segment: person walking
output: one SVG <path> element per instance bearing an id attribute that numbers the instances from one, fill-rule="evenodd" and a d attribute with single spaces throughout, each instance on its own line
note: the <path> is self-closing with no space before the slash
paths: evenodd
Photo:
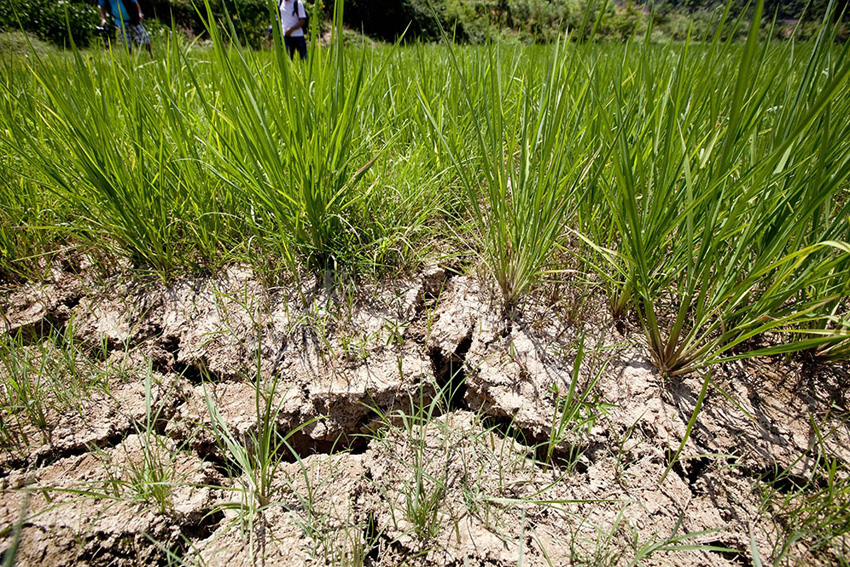
<path id="1" fill-rule="evenodd" d="M 303 61 L 307 59 L 307 54 L 306 39 L 304 33 L 307 21 L 307 13 L 302 0 L 280 0 L 279 8 L 281 21 L 281 27 L 284 37 L 284 44 L 291 58 L 294 58 L 296 51 Z"/>
<path id="2" fill-rule="evenodd" d="M 145 46 L 149 54 L 152 54 L 151 39 L 142 22 L 144 18 L 141 8 L 136 0 L 97 0 L 101 18 L 101 26 L 106 25 L 107 12 L 112 14 L 117 31 L 118 41 L 132 51 L 132 43 Z"/>

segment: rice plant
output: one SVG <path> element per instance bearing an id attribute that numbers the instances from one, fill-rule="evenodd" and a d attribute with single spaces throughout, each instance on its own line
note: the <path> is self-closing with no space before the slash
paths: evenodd
<path id="1" fill-rule="evenodd" d="M 736 46 L 714 44 L 690 65 L 690 45 L 685 44 L 677 58 L 650 58 L 647 46 L 633 73 L 628 67 L 616 76 L 610 112 L 599 112 L 611 131 L 612 170 L 603 191 L 616 232 L 612 249 L 595 248 L 617 269 L 615 306 L 631 305 L 637 310 L 654 363 L 666 374 L 686 373 L 711 362 L 749 355 L 797 350 L 839 340 L 832 333 L 764 348 L 747 347 L 744 342 L 772 331 L 799 333 L 812 321 L 822 320 L 829 308 L 847 294 L 848 257 L 846 209 L 840 195 L 850 173 L 846 140 L 833 139 L 822 129 L 832 108 L 847 105 L 849 67 L 843 54 L 833 59 L 827 25 L 803 65 L 795 67 L 805 80 L 783 84 L 779 65 L 769 63 L 773 58 L 796 61 L 794 46 L 759 45 L 757 41 L 762 4 L 758 4 L 748 41 L 729 68 Z M 731 89 L 717 80 L 734 69 L 738 79 Z M 821 168 L 826 154 L 836 166 L 826 174 Z M 809 180 L 812 173 L 823 176 L 824 182 L 814 186 Z M 815 79 L 814 67 L 824 70 Z M 657 73 L 667 78 L 659 85 Z"/>
<path id="2" fill-rule="evenodd" d="M 32 178 L 43 190 L 43 198 L 65 203 L 71 217 L 55 228 L 130 258 L 140 269 L 152 269 L 163 277 L 177 266 L 203 263 L 199 255 L 212 256 L 217 241 L 206 238 L 216 229 L 220 240 L 227 232 L 209 221 L 222 218 L 209 209 L 215 210 L 217 184 L 202 163 L 194 137 L 203 126 L 196 119 L 203 116 L 193 107 L 198 99 L 183 87 L 175 90 L 174 77 L 184 75 L 177 45 L 167 50 L 167 57 L 140 69 L 136 59 L 118 51 L 107 59 L 87 57 L 75 51 L 70 58 L 38 59 L 24 78 L 31 92 L 9 107 L 16 119 L 8 121 L 4 147 L 20 160 L 18 175 Z M 189 255 L 178 243 L 193 242 Z M 174 90 L 183 91 L 185 97 L 176 100 Z M 70 74 L 76 78 L 71 86 L 65 80 Z"/>
<path id="3" fill-rule="evenodd" d="M 309 63 L 289 60 L 279 42 L 275 43 L 274 56 L 270 64 L 263 64 L 256 55 L 242 48 L 237 41 L 226 42 L 210 21 L 210 30 L 215 43 L 214 71 L 221 80 L 218 102 L 208 101 L 218 126 L 208 145 L 216 153 L 222 177 L 254 206 L 256 223 L 270 228 L 276 236 L 279 252 L 291 261 L 299 253 L 311 268 L 323 270 L 347 258 L 358 229 L 349 223 L 348 211 L 362 195 L 353 189 L 381 152 L 367 153 L 364 146 L 373 132 L 365 131 L 362 117 L 369 103 L 361 95 L 368 87 L 365 51 L 352 71 L 346 67 L 347 54 L 342 47 L 342 34 L 338 33 L 328 53 L 318 48 L 312 49 Z M 341 30 L 342 2 L 334 8 L 335 29 Z"/>
<path id="4" fill-rule="evenodd" d="M 447 101 L 431 99 L 422 91 L 419 97 L 438 137 L 451 158 L 464 189 L 480 235 L 483 257 L 497 283 L 506 312 L 510 313 L 522 295 L 528 292 L 551 267 L 551 255 L 563 231 L 573 193 L 585 177 L 597 155 L 592 153 L 593 142 L 585 138 L 584 108 L 587 102 L 589 84 L 578 69 L 568 64 L 573 51 L 568 45 L 558 44 L 538 73 L 524 72 L 523 60 L 504 56 L 499 46 L 489 46 L 485 59 L 473 68 L 472 75 L 462 69 L 456 55 L 450 50 L 461 91 Z M 469 157 L 460 143 L 462 135 L 447 136 L 439 118 L 444 111 L 437 104 L 445 104 L 454 111 L 449 131 L 465 123 L 457 118 L 461 113 L 467 117 L 475 155 Z"/>

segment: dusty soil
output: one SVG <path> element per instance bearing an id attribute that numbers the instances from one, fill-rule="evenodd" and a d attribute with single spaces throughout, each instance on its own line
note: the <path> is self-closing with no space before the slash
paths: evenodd
<path id="1" fill-rule="evenodd" d="M 537 297 L 524 302 L 508 322 L 494 305 L 493 294 L 476 279 L 432 266 L 411 279 L 384 284 L 341 284 L 329 290 L 315 280 L 282 289 L 266 289 L 245 266 L 231 266 L 213 278 L 188 278 L 169 285 L 118 276 L 104 282 L 57 270 L 52 280 L 7 288 L 0 299 L 6 340 L 16 340 L 16 357 L 53 357 L 43 346 L 59 335 L 93 360 L 68 365 L 100 383 L 70 404 L 60 403 L 63 374 L 42 389 L 44 412 L 36 421 L 18 406 L 3 409 L 0 479 L 0 546 L 17 550 L 18 565 L 129 565 L 170 564 L 237 565 L 752 565 L 754 545 L 764 562 L 772 562 L 783 527 L 764 482 L 805 479 L 825 452 L 842 463 L 850 461 L 850 431 L 844 421 L 847 366 L 815 366 L 784 359 L 741 362 L 715 368 L 702 411 L 678 459 L 668 468 L 682 441 L 704 380 L 697 375 L 675 380 L 662 378 L 647 361 L 638 331 L 619 333 L 600 306 L 576 323 L 575 311 Z M 261 483 L 239 459 L 229 441 L 250 457 L 260 454 L 257 435 L 272 430 L 286 436 Z M 782 560 L 784 564 L 829 564 L 830 550 L 813 555 L 802 540 Z M 572 384 L 577 345 L 583 335 L 585 352 L 570 405 L 573 420 L 558 422 Z M 1 367 L 4 403 L 11 399 L 11 366 Z M 835 553 L 844 553 L 849 542 L 834 541 Z"/>

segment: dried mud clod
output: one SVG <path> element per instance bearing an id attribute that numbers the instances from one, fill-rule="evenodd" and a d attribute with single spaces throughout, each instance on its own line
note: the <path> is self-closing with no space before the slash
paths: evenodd
<path id="1" fill-rule="evenodd" d="M 53 332 L 61 332 L 71 319 L 74 311 L 81 299 L 83 293 L 81 284 L 63 279 L 56 283 L 30 283 L 3 295 L 0 301 L 0 330 L 7 335 L 17 337 L 27 344 L 34 343 Z"/>
<path id="2" fill-rule="evenodd" d="M 68 564 L 111 565 L 136 565 L 164 562 L 168 553 L 180 552 L 187 538 L 207 534 L 222 516 L 211 508 L 215 489 L 209 488 L 220 480 L 210 465 L 179 448 L 154 441 L 155 433 L 133 433 L 115 446 L 61 459 L 31 471 L 16 490 L 6 490 L 0 496 L 0 506 L 6 518 L 16 518 L 25 513 L 17 565 Z M 141 468 L 155 463 L 170 475 L 163 478 L 172 482 L 163 493 L 161 506 L 150 506 L 143 491 L 152 488 L 139 482 Z"/>

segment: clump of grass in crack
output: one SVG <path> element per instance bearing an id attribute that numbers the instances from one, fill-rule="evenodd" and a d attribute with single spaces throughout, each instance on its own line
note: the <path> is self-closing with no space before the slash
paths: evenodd
<path id="1" fill-rule="evenodd" d="M 363 567 L 368 564 L 367 561 L 370 553 L 377 543 L 380 534 L 372 535 L 367 533 L 369 526 L 346 520 L 341 520 L 345 523 L 341 527 L 331 526 L 325 526 L 319 538 L 319 544 L 316 550 L 318 558 L 325 565 L 332 567 Z"/>
<path id="2" fill-rule="evenodd" d="M 257 346 L 255 373 L 251 380 L 254 391 L 254 408 L 256 424 L 243 434 L 232 429 L 226 418 L 221 415 L 211 394 L 205 390 L 205 400 L 211 423 L 210 430 L 229 464 L 237 474 L 239 502 L 222 506 L 237 511 L 236 521 L 247 531 L 249 558 L 265 562 L 265 549 L 267 538 L 266 511 L 275 504 L 276 498 L 287 486 L 281 486 L 276 477 L 284 458 L 295 453 L 288 441 L 292 436 L 320 418 L 310 420 L 284 433 L 279 429 L 278 418 L 286 396 L 278 393 L 279 379 L 276 364 L 267 380 L 263 378 L 262 365 L 262 336 Z"/>
<path id="3" fill-rule="evenodd" d="M 73 315 L 63 330 L 52 328 L 47 338 L 39 344 L 40 355 L 50 360 L 49 387 L 52 406 L 59 411 L 72 410 L 81 416 L 85 415 L 84 402 L 97 393 L 109 395 L 110 380 L 119 378 L 126 373 L 124 369 L 102 361 L 107 360 L 107 348 L 105 343 L 98 349 L 82 345 L 76 335 L 75 319 Z"/>
<path id="4" fill-rule="evenodd" d="M 377 411 L 382 423 L 372 435 L 393 462 L 391 473 L 371 481 L 388 505 L 393 528 L 415 537 L 424 553 L 443 542 L 443 535 L 460 540 L 466 521 L 481 522 L 491 534 L 507 543 L 515 541 L 518 517 L 527 513 L 549 511 L 570 516 L 569 506 L 587 501 L 549 496 L 564 480 L 566 472 L 554 479 L 535 460 L 534 450 L 501 433 L 502 425 L 485 425 L 487 419 L 483 414 L 444 413 L 449 385 L 432 397 L 420 394 L 409 410 Z M 455 419 L 460 419 L 462 425 L 458 428 Z"/>
<path id="5" fill-rule="evenodd" d="M 427 429 L 432 421 L 434 401 L 426 413 L 412 416 L 400 414 L 401 427 L 412 443 L 413 458 L 410 464 L 412 478 L 406 479 L 401 488 L 404 498 L 404 516 L 412 525 L 416 535 L 424 541 L 429 541 L 438 535 L 442 528 L 444 520 L 443 502 L 446 495 L 448 480 L 448 465 L 451 459 L 451 447 L 447 446 L 442 447 L 446 460 L 446 469 L 435 475 L 427 471 L 430 460 L 427 448 Z"/>
<path id="6" fill-rule="evenodd" d="M 393 525 L 397 528 L 404 526 L 426 547 L 434 543 L 445 530 L 459 539 L 465 516 L 472 516 L 484 523 L 489 530 L 506 541 L 514 537 L 509 532 L 513 513 L 531 506 L 562 506 L 576 501 L 563 499 L 548 499 L 544 495 L 565 477 L 523 481 L 517 484 L 535 485 L 525 496 L 516 496 L 515 474 L 535 476 L 534 450 L 498 433 L 498 425 L 480 428 L 484 416 L 477 415 L 471 418 L 476 429 L 454 429 L 452 413 L 445 413 L 451 385 L 447 384 L 431 398 L 421 393 L 418 399 L 411 399 L 411 409 L 382 412 L 376 408 L 382 424 L 373 436 L 382 443 L 402 445 L 389 448 L 391 458 L 398 466 L 398 476 L 390 479 L 374 479 L 375 486 L 389 504 Z M 455 499 L 463 504 L 459 507 L 451 504 Z"/>

